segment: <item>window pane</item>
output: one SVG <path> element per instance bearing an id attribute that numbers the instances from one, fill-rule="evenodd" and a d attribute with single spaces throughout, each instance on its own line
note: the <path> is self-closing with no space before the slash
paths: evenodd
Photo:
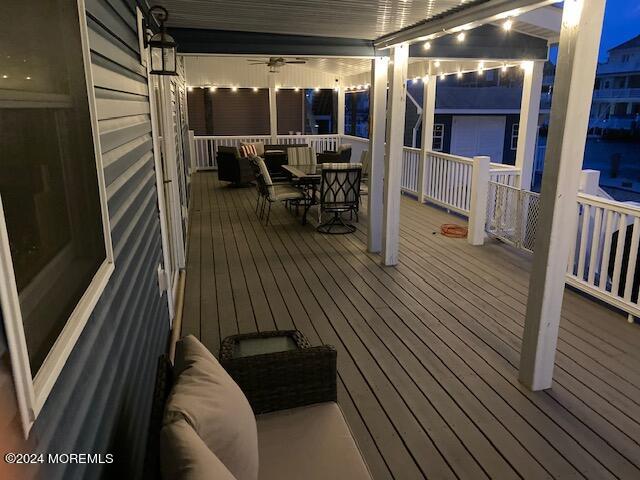
<path id="1" fill-rule="evenodd" d="M 35 0 L 4 0 L 0 9 L 2 18 L 8 19 L 0 33 L 0 161 L 0 193 L 3 202 L 13 263 L 23 316 L 25 333 L 32 372 L 34 376 L 106 255 L 103 235 L 97 176 L 84 72 L 77 6 L 74 2 L 43 2 Z"/>
<path id="2" fill-rule="evenodd" d="M 317 92 L 313 89 L 305 89 L 305 110 L 304 133 L 309 134 L 333 134 L 337 133 L 336 111 L 337 111 L 337 93 L 332 89 L 321 89 Z"/>
<path id="3" fill-rule="evenodd" d="M 348 91 L 345 95 L 345 134 L 366 138 L 369 138 L 369 90 L 364 91 L 350 93 Z"/>

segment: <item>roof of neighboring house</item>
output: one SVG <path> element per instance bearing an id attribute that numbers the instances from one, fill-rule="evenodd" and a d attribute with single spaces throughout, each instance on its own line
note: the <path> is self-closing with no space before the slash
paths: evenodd
<path id="1" fill-rule="evenodd" d="M 630 49 L 631 48 L 640 48 L 640 35 L 637 35 L 637 36 L 617 46 L 610 49 L 609 52 L 613 51 Z"/>
<path id="2" fill-rule="evenodd" d="M 491 87 L 461 87 L 439 86 L 437 90 L 436 103 L 436 109 L 441 110 L 453 109 L 458 110 L 519 110 L 521 106 L 522 88 L 493 86 Z M 548 108 L 548 106 L 544 107 L 546 95 L 543 94 L 542 103 L 544 108 Z"/>

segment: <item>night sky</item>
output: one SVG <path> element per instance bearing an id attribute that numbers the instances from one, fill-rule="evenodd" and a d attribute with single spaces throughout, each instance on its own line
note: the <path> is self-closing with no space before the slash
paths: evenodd
<path id="1" fill-rule="evenodd" d="M 607 50 L 616 46 L 640 34 L 640 0 L 607 0 L 600 52 L 600 61 L 605 61 L 607 57 Z"/>
<path id="2" fill-rule="evenodd" d="M 599 62 L 605 62 L 607 59 L 607 51 L 612 48 L 640 34 L 640 0 L 607 0 L 605 12 L 605 17 L 601 42 Z M 550 52 L 550 60 L 555 64 L 557 59 L 557 47 L 553 46 Z"/>

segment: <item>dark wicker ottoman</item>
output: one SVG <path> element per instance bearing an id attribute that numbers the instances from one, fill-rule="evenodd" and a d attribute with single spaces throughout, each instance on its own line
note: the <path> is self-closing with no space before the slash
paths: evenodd
<path id="1" fill-rule="evenodd" d="M 317 403 L 337 400 L 336 387 L 336 349 L 327 345 L 312 347 L 301 332 L 292 330 L 235 335 L 225 338 L 222 342 L 219 361 L 245 394 L 255 414 L 259 414 Z M 263 339 L 272 343 L 275 337 L 280 337 L 279 344 L 285 345 L 286 350 L 242 356 L 237 356 L 243 352 L 241 346 L 243 341 Z"/>

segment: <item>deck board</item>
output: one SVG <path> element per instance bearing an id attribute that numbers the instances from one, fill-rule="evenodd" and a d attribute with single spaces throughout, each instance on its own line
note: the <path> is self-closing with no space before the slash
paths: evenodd
<path id="1" fill-rule="evenodd" d="M 364 211 L 355 235 L 322 236 L 281 206 L 273 205 L 271 226 L 259 222 L 255 213 L 255 194 L 253 188 L 230 188 L 219 183 L 214 172 L 194 174 L 184 313 L 183 334 L 194 333 L 217 355 L 221 338 L 238 332 L 293 328 L 301 330 L 313 344 L 330 343 L 338 350 L 338 399 L 375 478 L 640 478 L 640 327 L 628 324 L 624 316 L 569 290 L 563 305 L 554 387 L 546 392 L 531 393 L 518 382 L 517 373 L 528 286 L 529 257 L 495 241 L 478 248 L 437 234 L 441 223 L 463 221 L 440 210 L 403 197 L 399 265 L 392 268 L 381 266 L 380 257 L 366 251 L 366 227 Z"/>

